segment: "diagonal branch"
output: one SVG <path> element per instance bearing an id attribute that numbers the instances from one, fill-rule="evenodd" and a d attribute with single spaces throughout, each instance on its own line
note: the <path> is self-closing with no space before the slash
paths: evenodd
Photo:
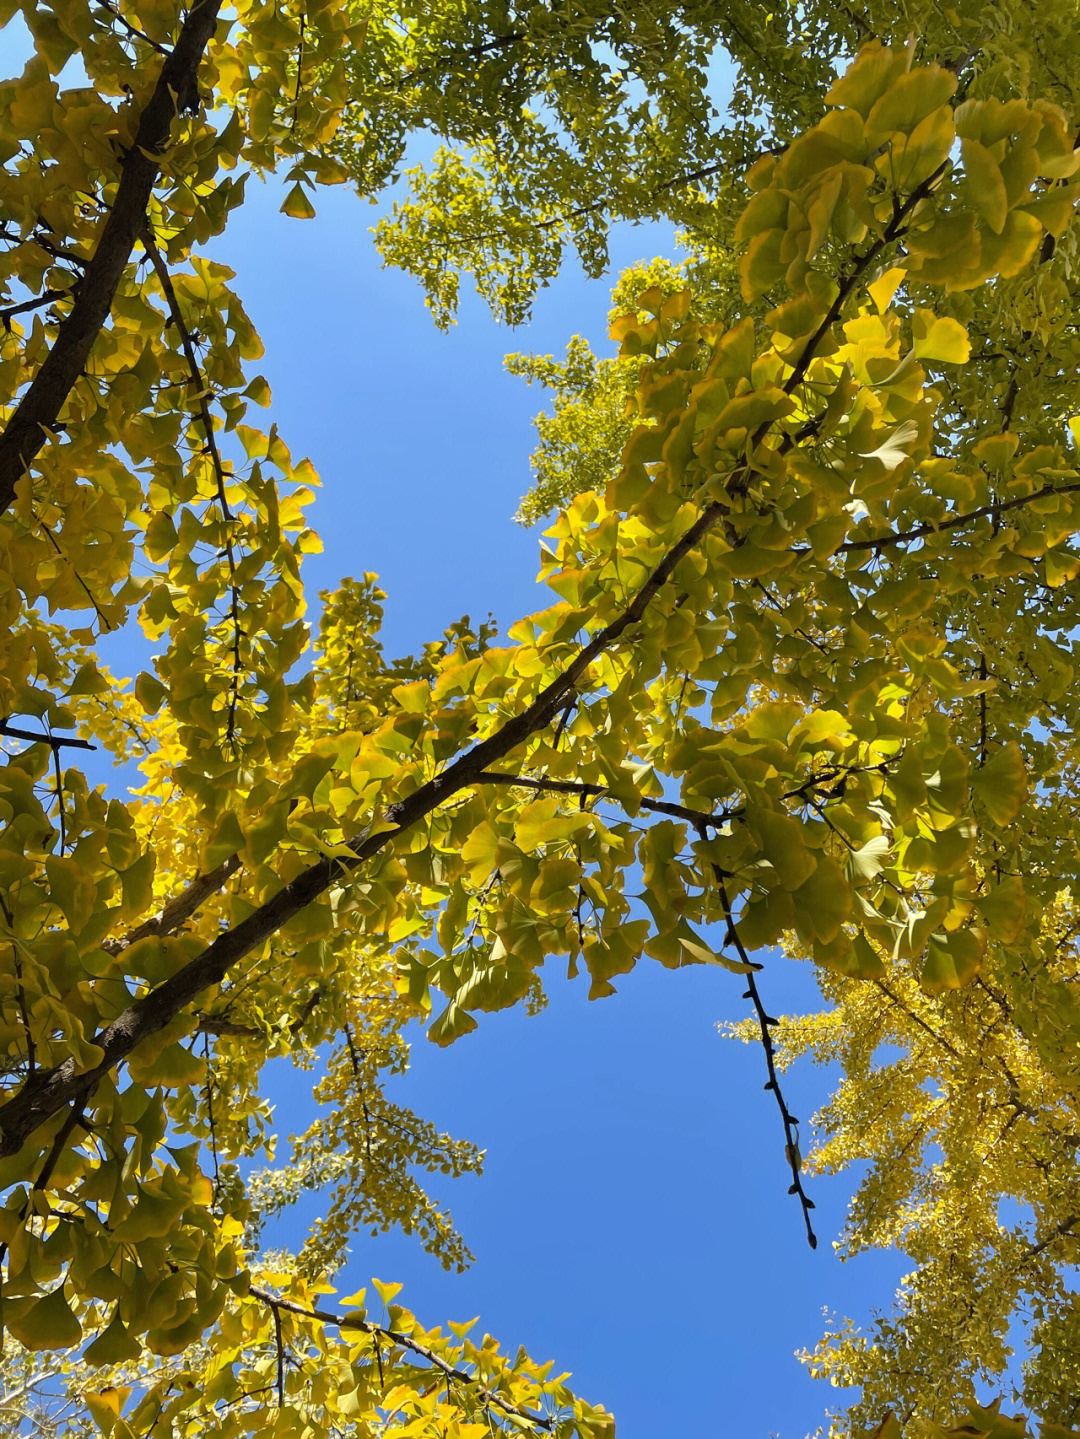
<path id="1" fill-rule="evenodd" d="M 37 1075 L 0 1109 L 0 1156 L 17 1152 L 29 1135 L 59 1109 L 92 1092 L 98 1081 L 145 1039 L 161 1030 L 209 987 L 220 984 L 233 966 L 327 890 L 476 780 L 491 764 L 499 762 L 551 722 L 593 662 L 642 619 L 651 602 L 667 584 L 682 558 L 695 547 L 727 508 L 722 502 L 713 500 L 664 556 L 629 604 L 577 652 L 576 656 L 525 709 L 503 723 L 493 734 L 461 755 L 446 770 L 385 811 L 385 824 L 373 832 L 370 825 L 348 845 L 353 857 L 321 857 L 248 917 L 216 938 L 205 950 L 168 979 L 132 1003 L 93 1040 L 105 1053 L 96 1067 L 80 1072 L 74 1057 Z"/>
<path id="2" fill-rule="evenodd" d="M 218 892 L 240 867 L 240 855 L 235 853 L 206 874 L 197 874 L 186 889 L 166 903 L 159 914 L 145 921 L 115 941 L 106 942 L 102 947 L 111 954 L 117 954 L 147 936 L 165 937 L 173 933 L 191 917 L 207 898 Z"/>
<path id="3" fill-rule="evenodd" d="M 186 17 L 175 47 L 165 60 L 150 99 L 142 113 L 132 147 L 125 156 L 116 195 L 93 257 L 87 265 L 72 309 L 60 324 L 54 343 L 0 437 L 0 513 L 12 504 L 16 485 L 45 444 L 109 314 L 119 281 L 129 260 L 156 181 L 174 117 L 197 104 L 197 70 L 215 28 L 221 0 L 198 0 Z"/>
<path id="4" fill-rule="evenodd" d="M 248 1293 L 269 1307 L 274 1312 L 280 1364 L 281 1353 L 280 1310 L 344 1329 L 360 1330 L 376 1339 L 381 1338 L 416 1355 L 442 1373 L 446 1379 L 472 1388 L 485 1404 L 538 1428 L 551 1432 L 552 1424 L 547 1417 L 518 1406 L 484 1385 L 475 1374 L 456 1368 L 430 1348 L 402 1332 L 381 1326 L 356 1315 L 339 1315 L 327 1310 L 307 1307 L 276 1295 L 253 1284 Z"/>
<path id="5" fill-rule="evenodd" d="M 526 707 L 502 723 L 491 735 L 464 752 L 443 771 L 404 798 L 387 807 L 377 828 L 371 823 L 346 846 L 351 854 L 319 858 L 241 922 L 217 936 L 202 952 L 165 981 L 138 998 L 93 1038 L 104 1054 L 99 1064 L 81 1073 L 73 1056 L 48 1071 L 41 1070 L 0 1108 L 0 1157 L 16 1153 L 35 1129 L 68 1104 L 91 1094 L 99 1081 L 147 1038 L 161 1031 L 206 990 L 221 983 L 232 968 L 325 892 L 463 790 L 482 782 L 479 777 L 549 725 L 580 686 L 591 665 L 638 625 L 655 598 L 665 589 L 680 563 L 730 510 L 725 498 L 710 501 L 659 561 L 633 597 L 611 621 L 600 629 Z M 812 356 L 858 281 L 886 244 L 901 235 L 911 210 L 939 183 L 945 167 L 915 189 L 874 244 L 853 261 L 824 320 L 811 338 L 783 388 L 790 394 L 803 381 Z M 728 493 L 743 493 L 748 483 L 749 465 L 742 465 L 728 480 Z M 751 451 L 759 445 L 770 427 L 765 420 L 750 438 Z"/>
<path id="6" fill-rule="evenodd" d="M 788 1192 L 798 1198 L 802 1210 L 809 1246 L 816 1250 L 818 1242 L 810 1217 L 815 1202 L 806 1194 L 802 1180 L 802 1165 L 798 1142 L 798 1123 L 788 1108 L 779 1080 L 776 1064 L 775 1046 L 771 1030 L 778 1022 L 765 1009 L 757 985 L 754 970 L 761 967 L 753 964 L 738 933 L 726 887 L 724 873 L 718 865 L 713 865 L 726 923 L 725 943 L 732 943 L 746 969 L 747 988 L 744 997 L 752 1002 L 758 1023 L 768 1076 L 764 1089 L 772 1091 L 781 1116 L 785 1139 L 785 1155 L 792 1177 Z"/>

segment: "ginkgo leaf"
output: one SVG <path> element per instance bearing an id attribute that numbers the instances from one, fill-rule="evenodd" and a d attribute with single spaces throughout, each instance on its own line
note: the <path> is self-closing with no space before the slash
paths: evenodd
<path id="1" fill-rule="evenodd" d="M 990 817 L 998 825 L 1007 825 L 1016 818 L 1028 795 L 1026 770 L 1023 754 L 1018 743 L 1012 739 L 994 753 L 981 767 L 971 772 L 970 783 Z"/>
<path id="2" fill-rule="evenodd" d="M 929 937 L 921 978 L 922 987 L 929 994 L 938 994 L 961 987 L 970 981 L 979 970 L 986 945 L 985 931 L 967 928 L 950 932 L 934 932 Z"/>
<path id="3" fill-rule="evenodd" d="M 902 75 L 906 67 L 904 56 L 874 40 L 861 48 L 855 61 L 832 86 L 825 97 L 826 103 L 833 106 L 849 106 L 859 112 L 864 118 L 870 114 L 874 105 L 888 90 L 891 84 Z"/>
<path id="4" fill-rule="evenodd" d="M 906 421 L 893 430 L 886 441 L 873 450 L 864 453 L 861 458 L 878 460 L 889 471 L 893 470 L 909 458 L 912 449 L 918 438 L 918 426 L 912 421 Z"/>
<path id="5" fill-rule="evenodd" d="M 746 823 L 765 857 L 774 868 L 783 888 L 796 891 L 817 867 L 814 857 L 807 849 L 803 832 L 798 822 L 788 815 L 758 805 L 748 805 L 746 809 Z"/>
<path id="6" fill-rule="evenodd" d="M 931 114 L 940 110 L 953 95 L 957 82 L 955 74 L 937 65 L 925 65 L 896 77 L 885 92 L 874 104 L 866 118 L 866 132 L 868 141 L 873 144 L 893 132 L 899 131 L 906 135 L 910 134 Z"/>
<path id="7" fill-rule="evenodd" d="M 100 1431 L 107 1436 L 116 1432 L 118 1419 L 132 1391 L 130 1386 L 120 1386 L 110 1385 L 99 1391 L 86 1390 L 83 1396 L 91 1415 Z"/>
<path id="8" fill-rule="evenodd" d="M 82 1336 L 81 1327 L 65 1296 L 65 1285 L 61 1284 L 38 1300 L 20 1317 L 10 1318 L 7 1326 L 21 1345 L 30 1350 L 54 1350 L 70 1348 L 78 1344 Z"/>
<path id="9" fill-rule="evenodd" d="M 281 205 L 281 212 L 293 218 L 310 219 L 315 217 L 316 212 L 301 183 L 297 182 L 291 187 Z"/>
<path id="10" fill-rule="evenodd" d="M 964 135 L 961 140 L 961 152 L 967 184 L 967 195 L 969 203 L 985 220 L 995 234 L 1000 234 L 1004 228 L 1009 208 L 1006 190 L 1000 169 L 990 152 L 976 139 Z"/>
<path id="11" fill-rule="evenodd" d="M 879 276 L 867 285 L 867 289 L 879 312 L 884 314 L 890 305 L 897 290 L 906 276 L 906 270 L 900 266 L 894 266 L 887 269 Z"/>
<path id="12" fill-rule="evenodd" d="M 857 849 L 852 851 L 849 860 L 854 875 L 859 879 L 866 881 L 874 879 L 888 863 L 891 845 L 886 835 L 873 837 Z"/>
<path id="13" fill-rule="evenodd" d="M 110 1322 L 83 1352 L 83 1360 L 93 1365 L 109 1365 L 125 1363 L 138 1358 L 140 1354 L 140 1347 L 123 1323 L 117 1308 Z"/>
<path id="14" fill-rule="evenodd" d="M 1015 940 L 1020 932 L 1027 913 L 1027 897 L 1021 876 L 1006 876 L 998 882 L 990 885 L 985 893 L 977 900 L 978 908 L 986 923 L 986 928 L 991 942 L 1010 943 Z"/>
<path id="15" fill-rule="evenodd" d="M 819 855 L 813 872 L 793 894 L 796 926 L 814 939 L 827 943 L 834 939 L 843 924 L 850 916 L 852 905 L 851 890 L 838 864 L 826 855 Z"/>
<path id="16" fill-rule="evenodd" d="M 699 941 L 683 937 L 680 942 L 682 948 L 693 962 L 717 965 L 733 973 L 747 974 L 753 970 L 753 965 L 731 957 L 720 951 L 715 951 Z"/>

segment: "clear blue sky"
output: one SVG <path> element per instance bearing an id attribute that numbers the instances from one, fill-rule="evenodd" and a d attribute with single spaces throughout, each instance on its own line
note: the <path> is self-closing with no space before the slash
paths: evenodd
<path id="1" fill-rule="evenodd" d="M 517 1012 L 481 1017 L 479 1031 L 440 1051 L 417 1035 L 410 1072 L 393 1095 L 441 1127 L 487 1148 L 486 1173 L 440 1186 L 477 1261 L 466 1276 L 448 1275 L 403 1236 L 356 1237 L 346 1276 L 347 1291 L 374 1276 L 405 1281 L 402 1299 L 428 1323 L 481 1315 L 483 1328 L 571 1371 L 579 1392 L 614 1409 L 621 1439 L 694 1439 L 727 1430 L 793 1439 L 816 1430 L 835 1391 L 809 1381 L 793 1354 L 819 1337 L 823 1308 L 862 1319 L 872 1299 L 887 1303 L 903 1265 L 896 1256 L 867 1256 L 843 1266 L 832 1251 L 852 1180 L 814 1181 L 820 1249 L 808 1250 L 796 1202 L 788 1196 L 782 1134 L 758 1050 L 721 1039 L 716 1021 L 745 1014 L 738 978 L 713 969 L 667 972 L 647 959 L 618 985 L 618 996 L 593 1004 L 555 968 L 546 977 L 551 1007 L 536 1019 Z M 321 193 L 317 220 L 298 223 L 277 214 L 281 190 L 256 184 L 217 250 L 237 270 L 237 287 L 267 347 L 263 370 L 274 391 L 273 417 L 295 455 L 310 454 L 324 481 L 314 514 L 326 551 L 308 563 L 309 594 L 367 568 L 377 571 L 388 594 L 385 637 L 390 654 L 412 649 L 459 615 L 493 612 L 503 626 L 536 607 L 537 538 L 510 518 L 529 479 L 532 419 L 544 396 L 501 369 L 507 350 L 561 353 L 574 331 L 604 347 L 610 281 L 586 282 L 574 264 L 538 299 L 530 326 L 508 332 L 469 294 L 453 332 L 435 330 L 413 279 L 381 267 L 368 232 L 377 212 L 341 189 Z M 772 1011 L 814 1008 L 817 997 L 809 968 L 775 957 L 761 979 Z M 613 239 L 613 267 L 674 250 L 669 229 L 624 226 Z M 307 1122 L 307 1081 L 281 1075 L 276 1114 L 284 1138 Z M 828 1091 L 827 1074 L 809 1068 L 788 1077 L 789 1102 L 805 1124 Z"/>

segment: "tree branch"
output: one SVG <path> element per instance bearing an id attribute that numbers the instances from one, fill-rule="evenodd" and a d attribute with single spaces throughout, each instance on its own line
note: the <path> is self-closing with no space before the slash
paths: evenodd
<path id="1" fill-rule="evenodd" d="M 476 776 L 475 783 L 524 788 L 539 792 L 548 792 L 578 795 L 584 798 L 606 798 L 620 804 L 618 798 L 602 785 L 543 777 L 532 777 L 507 774 L 495 771 L 486 771 Z M 640 807 L 645 810 L 683 820 L 695 826 L 719 827 L 733 817 L 732 811 L 721 811 L 711 814 L 670 802 L 639 797 Z"/>
<path id="2" fill-rule="evenodd" d="M 473 1388 L 485 1403 L 549 1433 L 553 1423 L 545 1416 L 522 1408 L 489 1389 L 475 1375 L 454 1367 L 432 1350 L 404 1333 L 378 1325 L 359 1316 L 341 1315 L 318 1308 L 309 1308 L 287 1299 L 280 1298 L 253 1284 L 248 1293 L 272 1309 L 276 1316 L 281 1310 L 342 1329 L 360 1330 L 376 1339 L 380 1338 L 417 1355 L 443 1374 L 447 1380 Z"/>
<path id="3" fill-rule="evenodd" d="M 1040 489 L 1008 501 L 995 501 L 966 513 L 952 516 L 939 522 L 929 522 L 901 532 L 894 532 L 871 538 L 848 541 L 838 547 L 837 553 L 846 553 L 878 550 L 968 525 L 981 518 L 991 517 L 1021 508 L 1047 496 L 1080 492 L 1080 481 L 1067 485 L 1045 485 Z M 791 552 L 798 555 L 811 553 L 809 549 L 800 547 Z"/>
<path id="4" fill-rule="evenodd" d="M 231 1020 L 226 1014 L 204 1014 L 199 1017 L 197 1029 L 199 1033 L 221 1037 L 232 1037 L 256 1040 L 266 1038 L 266 1031 Z M 294 1037 L 302 1028 L 316 1007 L 326 994 L 325 988 L 319 985 L 311 994 L 299 1013 L 289 1026 L 289 1034 Z"/>
<path id="5" fill-rule="evenodd" d="M 816 1249 L 818 1241 L 809 1214 L 816 1207 L 805 1191 L 802 1181 L 802 1169 L 798 1143 L 798 1122 L 789 1110 L 780 1085 L 775 1060 L 775 1048 L 770 1028 L 778 1023 L 764 1008 L 757 985 L 753 965 L 739 935 L 734 921 L 725 883 L 725 875 L 718 865 L 713 865 L 726 923 L 725 943 L 733 944 L 743 964 L 747 966 L 747 989 L 744 996 L 752 1002 L 758 1023 L 768 1076 L 765 1088 L 772 1091 L 781 1116 L 785 1138 L 785 1156 L 793 1178 L 788 1192 L 798 1197 L 802 1211 L 810 1248 Z"/>
<path id="6" fill-rule="evenodd" d="M 139 940 L 149 936 L 164 937 L 173 933 L 212 895 L 218 892 L 241 865 L 239 854 L 233 854 L 208 873 L 197 875 L 182 893 L 167 902 L 159 914 L 147 920 L 117 940 L 107 942 L 101 947 L 115 956 Z"/>
<path id="7" fill-rule="evenodd" d="M 48 289 L 37 296 L 13 305 L 0 309 L 0 321 L 6 330 L 11 331 L 11 321 L 15 316 L 46 306 L 62 299 L 71 298 L 74 290 L 70 289 Z"/>
<path id="8" fill-rule="evenodd" d="M 76 738 L 67 738 L 26 730 L 10 724 L 6 721 L 0 721 L 0 735 L 33 743 L 43 743 L 48 745 L 55 751 L 63 747 L 67 747 L 88 750 L 95 750 L 96 746 L 88 741 Z"/>
<path id="9" fill-rule="evenodd" d="M 221 935 L 174 975 L 132 1003 L 93 1040 L 105 1053 L 100 1064 L 81 1073 L 73 1056 L 49 1071 L 42 1070 L 0 1109 L 0 1156 L 17 1152 L 31 1132 L 61 1108 L 92 1092 L 98 1081 L 145 1039 L 161 1030 L 209 987 L 220 984 L 232 967 L 328 889 L 465 788 L 472 786 L 491 763 L 500 761 L 550 723 L 593 662 L 642 619 L 652 600 L 665 587 L 677 566 L 727 509 L 722 502 L 713 500 L 668 551 L 628 605 L 589 641 L 525 709 L 502 724 L 492 735 L 464 753 L 443 772 L 385 811 L 386 826 L 373 833 L 369 827 L 348 844 L 353 857 L 320 858 L 243 921 Z"/>
<path id="10" fill-rule="evenodd" d="M 388 806 L 376 831 L 370 825 L 347 844 L 352 856 L 320 857 L 244 920 L 219 935 L 208 947 L 169 978 L 137 999 L 93 1038 L 104 1054 L 100 1064 L 81 1073 L 73 1056 L 48 1071 L 41 1070 L 0 1108 L 0 1157 L 16 1153 L 31 1133 L 61 1108 L 91 1094 L 98 1081 L 150 1036 L 159 1032 L 209 988 L 220 984 L 233 966 L 267 940 L 329 888 L 369 860 L 464 789 L 483 781 L 478 778 L 551 723 L 581 682 L 592 664 L 640 622 L 652 602 L 668 584 L 679 564 L 729 511 L 725 499 L 711 500 L 663 556 L 627 605 L 592 637 L 528 705 L 406 797 Z M 801 383 L 816 347 L 826 334 L 861 275 L 891 240 L 902 234 L 908 214 L 940 181 L 944 165 L 912 192 L 878 240 L 856 261 L 839 286 L 838 294 L 784 385 L 788 395 Z M 750 468 L 745 463 L 731 474 L 727 487 L 730 494 L 745 492 Z M 751 451 L 760 444 L 770 426 L 765 420 L 750 438 Z"/>
<path id="11" fill-rule="evenodd" d="M 197 67 L 214 32 L 221 0 L 198 0 L 185 19 L 176 45 L 164 62 L 150 99 L 142 113 L 132 147 L 125 157 L 115 198 L 92 259 L 88 263 L 72 309 L 59 325 L 56 340 L 0 437 L 0 513 L 12 503 L 16 485 L 45 444 L 109 314 L 119 281 L 127 265 L 156 180 L 174 117 L 197 104 Z"/>

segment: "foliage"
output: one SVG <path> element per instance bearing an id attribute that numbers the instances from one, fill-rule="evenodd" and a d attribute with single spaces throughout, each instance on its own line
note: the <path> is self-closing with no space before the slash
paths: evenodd
<path id="1" fill-rule="evenodd" d="M 602 997 L 644 954 L 671 968 L 707 962 L 735 972 L 750 1001 L 808 1238 L 816 1244 L 799 1143 L 777 1068 L 801 1051 L 845 1061 L 817 1165 L 870 1159 L 848 1244 L 902 1243 L 918 1265 L 897 1311 L 869 1339 L 830 1333 L 810 1363 L 865 1394 L 847 1423 L 870 1426 L 890 1404 L 920 1433 L 965 1414 L 975 1377 L 1001 1373 L 1014 1306 L 1030 1304 L 1038 1334 L 1024 1398 L 1035 1415 L 1068 1426 L 1079 1319 L 1064 1267 L 1075 1261 L 1076 935 L 1074 704 L 1080 479 L 1074 462 L 1076 153 L 1066 110 L 1078 41 L 1065 16 L 1020 6 L 955 11 L 609 6 L 380 10 L 363 5 L 120 7 L 23 7 L 36 55 L 5 89 L 0 125 L 4 430 L 0 438 L 0 727 L 9 747 L 0 776 L 2 1326 L 20 1347 L 6 1391 L 41 1380 L 36 1353 L 53 1351 L 96 1427 L 113 1435 L 370 1434 L 611 1433 L 611 1419 L 522 1352 L 421 1325 L 387 1286 L 331 1302 L 333 1261 L 353 1227 L 402 1224 L 453 1266 L 467 1251 L 413 1172 L 476 1168 L 478 1152 L 385 1101 L 379 1074 L 402 1064 L 402 1026 L 419 1012 L 447 1044 L 495 1008 L 544 1002 L 537 970 L 558 955 Z M 508 631 L 458 622 L 417 658 L 388 662 L 378 641 L 382 597 L 371 575 L 326 595 L 311 663 L 300 564 L 319 544 L 304 520 L 316 474 L 249 411 L 270 402 L 255 335 L 225 269 L 200 253 L 244 195 L 237 166 L 288 173 L 287 214 L 310 217 L 314 184 L 349 180 L 369 195 L 396 171 L 411 131 L 436 130 L 450 141 L 381 234 L 385 254 L 421 275 L 438 319 L 449 319 L 463 267 L 505 317 L 519 318 L 571 239 L 599 270 L 609 218 L 665 213 L 689 231 L 688 287 L 664 266 L 623 281 L 618 359 L 517 362 L 557 391 L 529 516 L 561 500 L 541 565 L 555 602 Z M 310 1064 L 326 1044 L 321 1115 L 280 1172 L 241 1177 L 271 1139 L 259 1081 L 270 1057 Z M 818 965 L 831 1012 L 778 1024 L 763 1003 L 753 954 L 776 943 Z M 259 1251 L 260 1222 L 307 1186 L 329 1186 L 333 1201 L 296 1260 Z M 95 659 L 96 638 L 136 618 L 161 651 L 128 688 Z M 133 800 L 107 799 L 67 757 L 92 743 L 143 771 Z M 705 66 L 722 40 L 739 68 L 730 124 L 717 123 Z M 1003 1196 L 1031 1206 L 1028 1225 L 1001 1223 Z M 964 1432 L 1024 1427 L 981 1409 Z M 903 23 L 924 46 L 879 43 Z M 883 1041 L 903 1057 L 874 1068 Z"/>

